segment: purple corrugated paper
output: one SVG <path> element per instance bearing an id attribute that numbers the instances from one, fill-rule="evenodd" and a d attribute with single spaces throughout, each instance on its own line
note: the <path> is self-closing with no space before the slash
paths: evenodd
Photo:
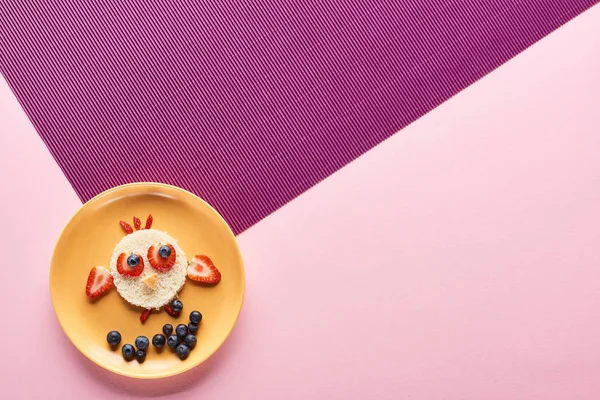
<path id="1" fill-rule="evenodd" d="M 174 184 L 195 192 L 216 207 L 239 233 L 489 72 L 592 5 L 599 0 L 549 1 L 534 0 L 368 1 L 321 2 L 316 0 L 244 1 L 235 0 L 189 1 L 4 1 L 0 68 L 38 131 L 82 201 L 116 185 L 137 181 L 156 181 Z"/>

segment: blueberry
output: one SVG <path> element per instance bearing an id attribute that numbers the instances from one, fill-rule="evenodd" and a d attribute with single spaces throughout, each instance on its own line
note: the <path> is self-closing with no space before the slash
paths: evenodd
<path id="1" fill-rule="evenodd" d="M 127 258 L 127 262 L 128 266 L 133 267 L 131 268 L 136 267 L 139 265 L 140 261 L 140 257 L 136 254 L 132 254 Z"/>
<path id="2" fill-rule="evenodd" d="M 185 343 L 190 349 L 190 350 L 194 348 L 197 342 L 197 340 L 196 336 L 192 334 L 188 334 L 185 338 Z"/>
<path id="3" fill-rule="evenodd" d="M 165 344 L 166 341 L 165 336 L 164 336 L 161 334 L 157 334 L 153 336 L 152 340 L 152 344 L 157 348 L 162 348 Z"/>
<path id="4" fill-rule="evenodd" d="M 190 352 L 190 350 L 188 346 L 184 344 L 179 344 L 176 349 L 176 352 L 180 359 L 183 360 L 187 358 Z"/>
<path id="5" fill-rule="evenodd" d="M 191 321 L 188 325 L 188 329 L 189 333 L 196 334 L 198 332 L 199 328 L 198 324 L 196 324 L 192 322 Z"/>
<path id="6" fill-rule="evenodd" d="M 187 326 L 183 324 L 179 324 L 176 328 L 176 335 L 181 338 L 183 338 L 188 334 L 188 330 Z"/>
<path id="7" fill-rule="evenodd" d="M 169 256 L 171 255 L 171 249 L 169 246 L 163 245 L 159 247 L 158 252 L 160 257 L 165 259 L 170 257 Z"/>
<path id="8" fill-rule="evenodd" d="M 173 326 L 170 324 L 165 324 L 162 329 L 164 335 L 168 337 L 169 336 L 173 333 Z"/>
<path id="9" fill-rule="evenodd" d="M 189 317 L 191 322 L 198 324 L 201 322 L 202 318 L 202 314 L 198 311 L 197 312 L 196 310 L 191 312 Z"/>
<path id="10" fill-rule="evenodd" d="M 122 348 L 122 352 L 123 356 L 126 361 L 132 361 L 135 355 L 135 351 L 134 347 L 130 344 L 124 344 Z"/>
<path id="11" fill-rule="evenodd" d="M 173 310 L 174 311 L 178 313 L 182 311 L 183 307 L 183 305 L 181 301 L 177 299 L 174 299 L 171 303 L 171 307 Z"/>
<path id="12" fill-rule="evenodd" d="M 147 349 L 149 345 L 149 341 L 147 337 L 143 336 L 138 336 L 135 341 L 135 343 L 136 347 L 140 350 L 145 350 Z"/>
<path id="13" fill-rule="evenodd" d="M 110 331 L 107 335 L 107 342 L 112 346 L 116 346 L 120 343 L 121 339 L 121 334 L 117 331 Z"/>
<path id="14" fill-rule="evenodd" d="M 142 363 L 145 361 L 146 355 L 146 351 L 140 349 L 136 351 L 135 356 L 136 360 L 140 363 Z"/>
<path id="15" fill-rule="evenodd" d="M 172 335 L 168 337 L 167 342 L 168 346 L 173 349 L 176 348 L 179 342 L 179 338 L 175 335 Z"/>

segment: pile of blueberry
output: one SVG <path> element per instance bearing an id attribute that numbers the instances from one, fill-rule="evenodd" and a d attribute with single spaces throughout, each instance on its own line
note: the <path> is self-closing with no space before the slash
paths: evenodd
<path id="1" fill-rule="evenodd" d="M 198 311 L 192 311 L 189 316 L 190 320 L 189 325 L 180 324 L 174 329 L 171 324 L 165 324 L 162 329 L 163 333 L 154 335 L 152 339 L 152 344 L 158 349 L 162 349 L 166 343 L 168 347 L 175 351 L 178 357 L 182 360 L 187 358 L 197 342 L 196 334 L 198 331 L 200 323 L 202 319 L 202 314 Z M 135 358 L 140 363 L 144 362 L 146 355 L 146 351 L 149 346 L 149 341 L 147 337 L 143 336 L 138 336 L 135 341 L 135 347 L 130 344 L 123 345 L 122 350 L 123 357 L 126 361 L 130 361 Z M 121 334 L 116 331 L 110 331 L 107 336 L 107 341 L 114 350 L 121 341 Z"/>

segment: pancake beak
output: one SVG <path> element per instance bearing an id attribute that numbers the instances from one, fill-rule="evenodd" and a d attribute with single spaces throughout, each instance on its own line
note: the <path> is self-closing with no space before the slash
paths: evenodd
<path id="1" fill-rule="evenodd" d="M 142 280 L 145 285 L 150 289 L 154 290 L 156 288 L 157 278 L 157 274 L 153 274 L 148 276 Z"/>

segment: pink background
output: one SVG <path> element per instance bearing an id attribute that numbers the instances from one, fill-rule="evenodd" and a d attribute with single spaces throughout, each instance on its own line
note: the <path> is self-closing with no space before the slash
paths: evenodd
<path id="1" fill-rule="evenodd" d="M 0 179 L 3 186 L 0 211 L 2 251 L 14 255 L 4 258 L 1 297 L 3 308 L 0 398 L 46 399 L 169 396 L 173 398 L 266 399 L 600 399 L 600 250 L 600 7 L 595 7 L 239 236 L 247 270 L 247 294 L 242 315 L 230 339 L 208 362 L 184 375 L 161 381 L 136 381 L 111 374 L 88 362 L 68 341 L 53 314 L 48 287 L 48 268 L 53 246 L 64 224 L 81 204 L 3 80 L 0 84 Z"/>

